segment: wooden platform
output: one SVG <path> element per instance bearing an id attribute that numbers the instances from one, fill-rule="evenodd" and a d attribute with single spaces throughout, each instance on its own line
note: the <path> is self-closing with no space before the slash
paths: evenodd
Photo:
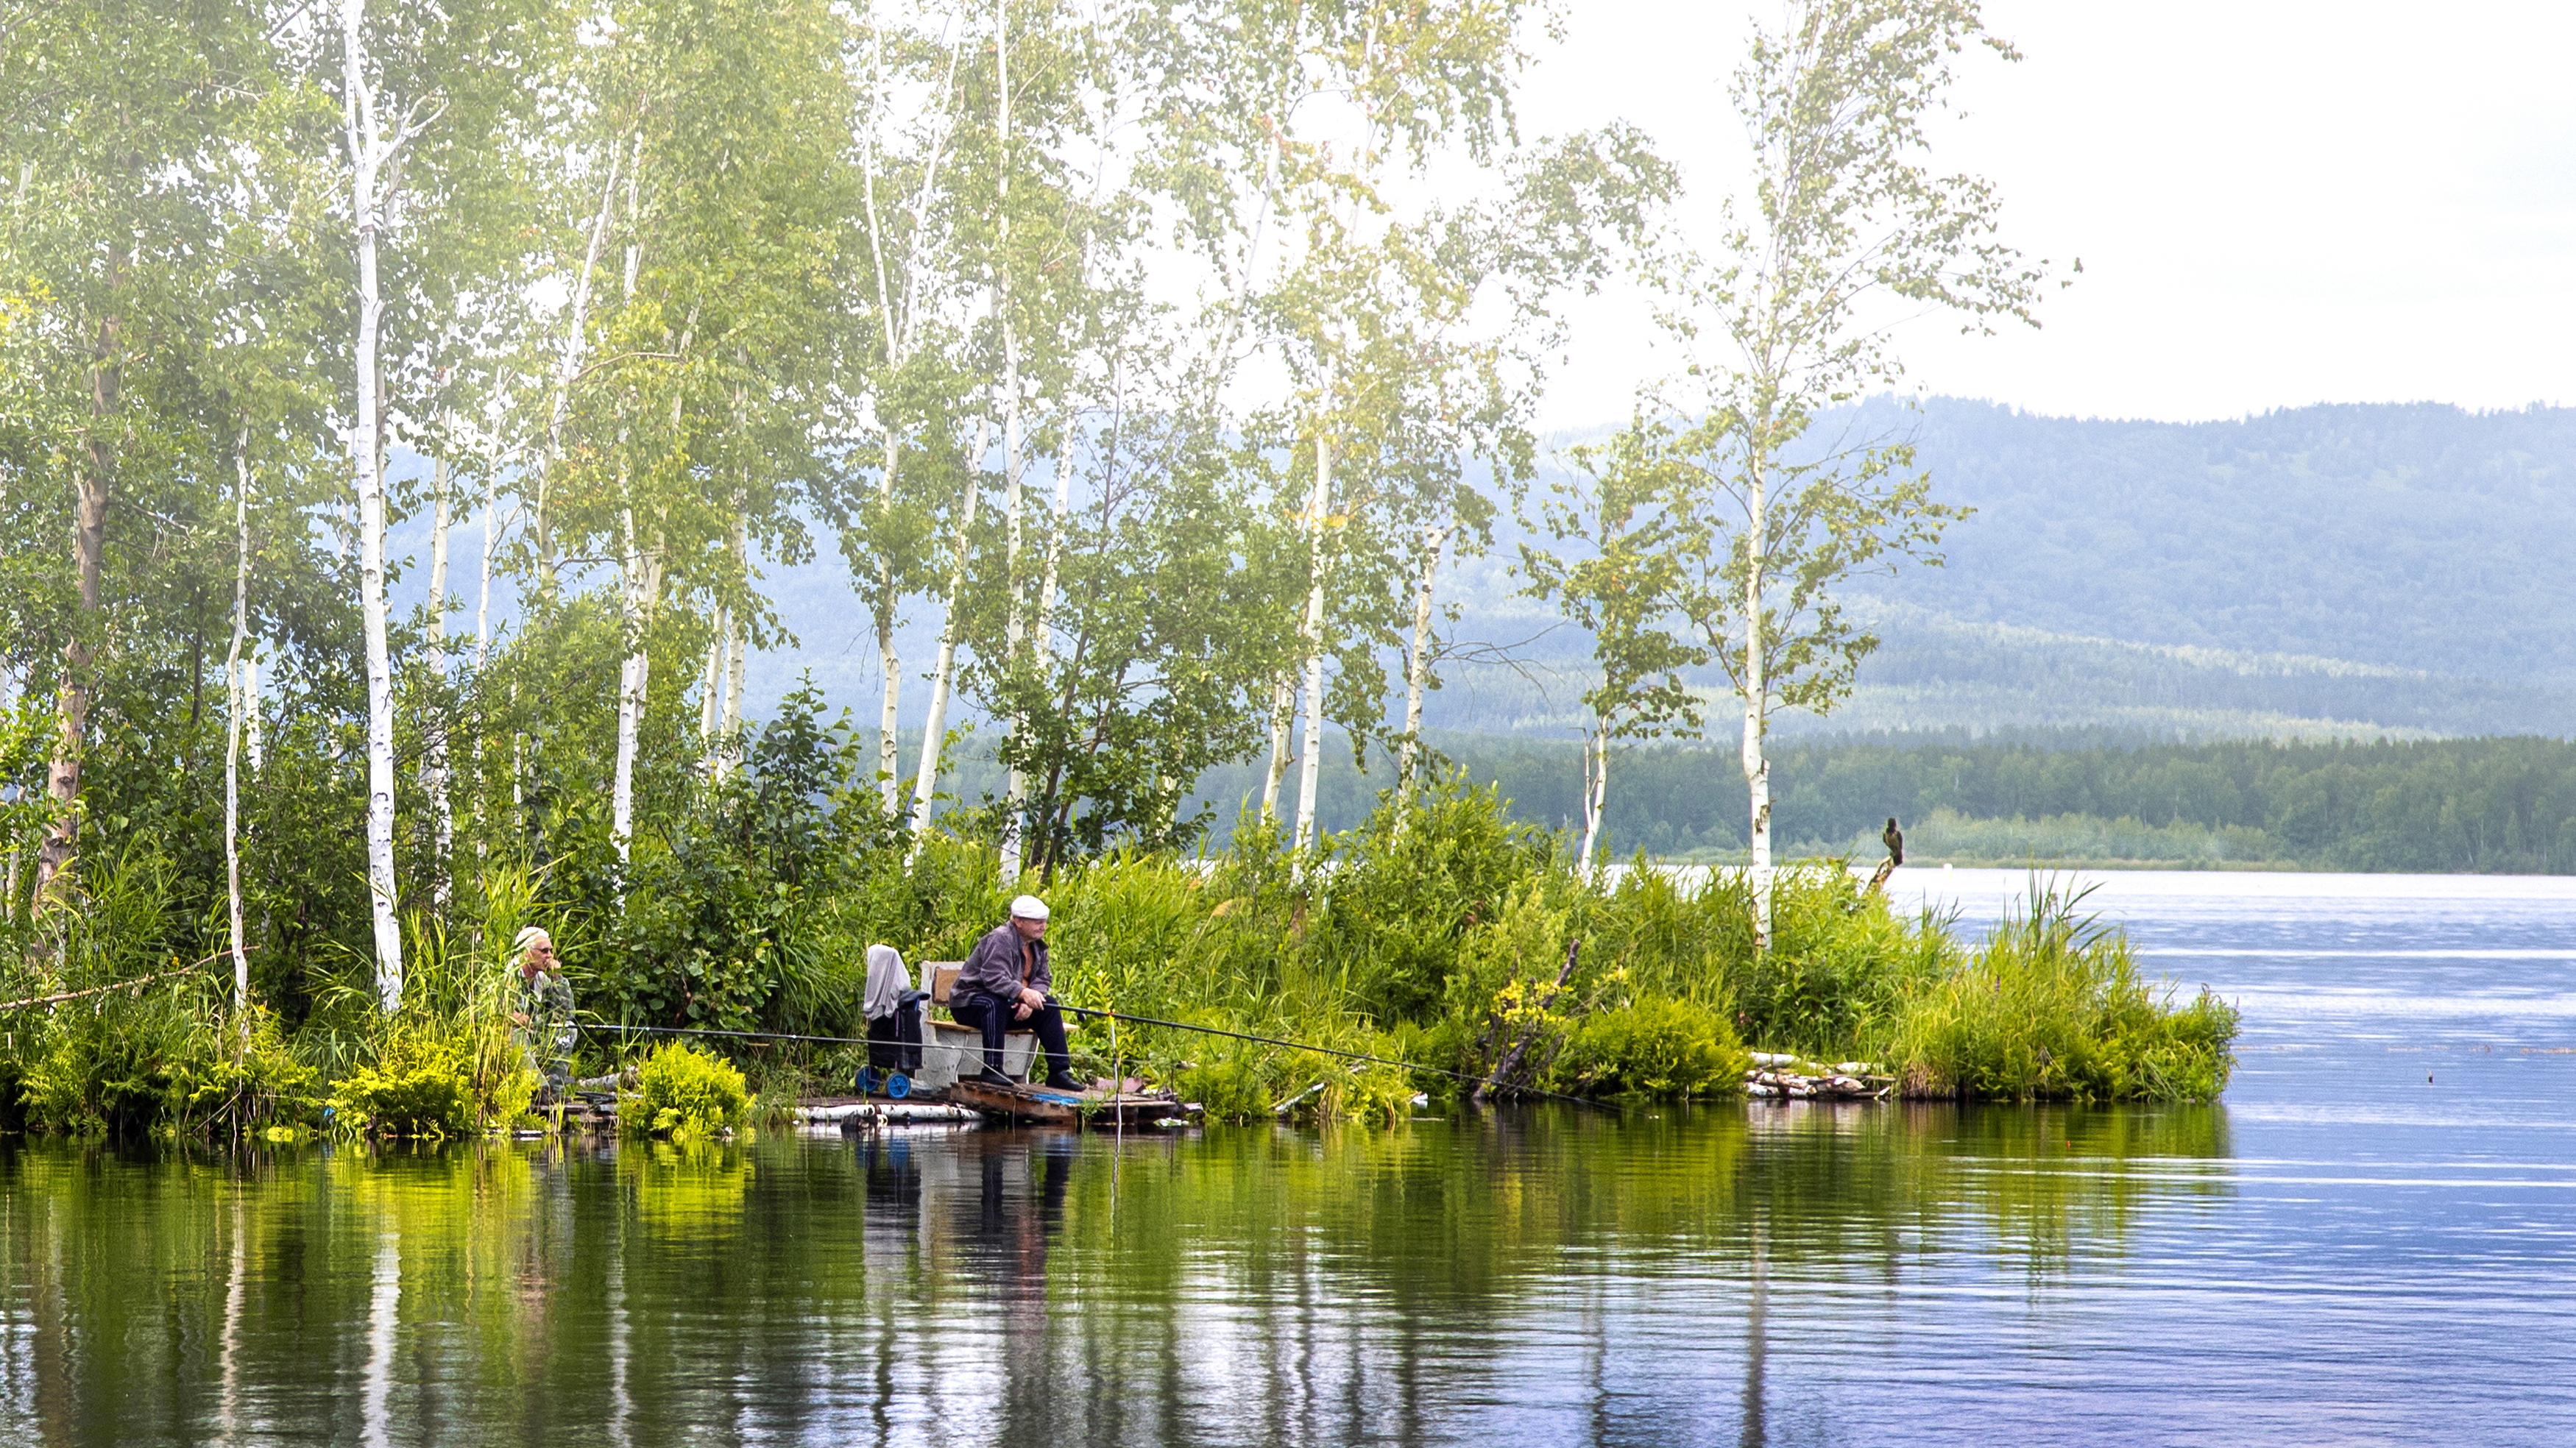
<path id="1" fill-rule="evenodd" d="M 1195 1120 L 1199 1108 L 1166 1095 L 1149 1093 L 1067 1092 L 1036 1086 L 1005 1088 L 970 1079 L 957 1082 L 946 1091 L 947 1100 L 978 1109 L 990 1117 L 1029 1124 L 1149 1127 L 1170 1120 Z"/>

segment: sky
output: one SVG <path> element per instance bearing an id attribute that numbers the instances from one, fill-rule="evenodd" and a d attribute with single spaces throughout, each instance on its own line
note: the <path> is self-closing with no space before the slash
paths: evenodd
<path id="1" fill-rule="evenodd" d="M 2037 332 L 1961 338 L 1954 323 L 1916 319 L 1898 334 L 1911 388 L 2056 414 L 2202 421 L 2318 402 L 2436 401 L 2483 409 L 2576 401 L 2576 86 L 2565 75 L 2576 46 L 2576 4 L 2464 0 L 2438 5 L 2298 0 L 2165 0 L 2151 7 L 2048 0 L 1987 0 L 1986 25 L 2022 51 L 2020 63 L 1967 57 L 1955 95 L 1965 115 L 1937 133 L 1934 165 L 1986 176 L 2004 198 L 2004 238 L 2032 256 L 2083 262 L 2073 287 L 2049 292 Z M 1573 0 L 1561 45 L 1541 41 L 1522 110 L 1525 133 L 1539 136 L 1624 118 L 1649 132 L 1693 189 L 1681 224 L 1702 233 L 1718 199 L 1740 185 L 1742 134 L 1724 93 L 1753 15 L 1777 23 L 1775 0 Z M 1639 303 L 1616 296 L 1581 305 L 1574 351 L 1551 385 L 1543 425 L 1584 429 L 1624 416 L 1654 335 Z"/>

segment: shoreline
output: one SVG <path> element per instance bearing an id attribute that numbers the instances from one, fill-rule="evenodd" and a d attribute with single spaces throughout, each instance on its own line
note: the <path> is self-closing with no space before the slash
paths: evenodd
<path id="1" fill-rule="evenodd" d="M 2296 861 L 2162 860 L 2075 856 L 2032 858 L 1957 856 L 1910 856 L 1902 869 L 1909 871 L 1947 867 L 1987 870 L 2096 871 L 2194 873 L 2263 873 L 2386 877 L 2572 879 L 2575 875 L 2519 870 L 2356 870 Z M 1741 868 L 1749 862 L 1740 852 L 1732 856 L 1653 856 L 1647 862 L 1657 868 Z M 1878 862 L 1854 858 L 1847 867 L 1865 879 Z M 1777 864 L 1831 860 L 1831 856 L 1782 855 Z"/>

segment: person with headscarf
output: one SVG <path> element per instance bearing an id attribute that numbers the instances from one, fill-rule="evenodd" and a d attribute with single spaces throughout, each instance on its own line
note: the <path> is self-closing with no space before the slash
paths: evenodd
<path id="1" fill-rule="evenodd" d="M 519 931 L 514 942 L 520 959 L 515 1004 L 511 1014 L 514 1039 L 531 1069 L 542 1078 L 537 1104 L 561 1102 L 570 1087 L 571 1053 L 576 1037 L 573 991 L 565 978 L 549 932 L 533 924 Z"/>
<path id="2" fill-rule="evenodd" d="M 949 1009 L 957 1023 L 980 1030 L 984 1046 L 984 1065 L 977 1079 L 993 1085 L 1015 1085 L 1002 1071 L 1004 1035 L 1016 1029 L 1034 1032 L 1048 1062 L 1047 1087 L 1074 1092 L 1082 1086 L 1072 1075 L 1061 1010 L 1052 996 L 1045 933 L 1049 909 L 1036 897 L 1023 894 L 1011 901 L 1010 918 L 977 942 L 951 985 Z"/>

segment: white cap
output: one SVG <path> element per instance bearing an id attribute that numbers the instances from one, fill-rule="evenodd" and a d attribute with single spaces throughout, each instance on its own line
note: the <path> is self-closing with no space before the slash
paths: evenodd
<path id="1" fill-rule="evenodd" d="M 1010 915 L 1014 918 L 1044 922 L 1049 918 L 1048 907 L 1034 895 L 1023 894 L 1016 897 L 1010 904 Z"/>

